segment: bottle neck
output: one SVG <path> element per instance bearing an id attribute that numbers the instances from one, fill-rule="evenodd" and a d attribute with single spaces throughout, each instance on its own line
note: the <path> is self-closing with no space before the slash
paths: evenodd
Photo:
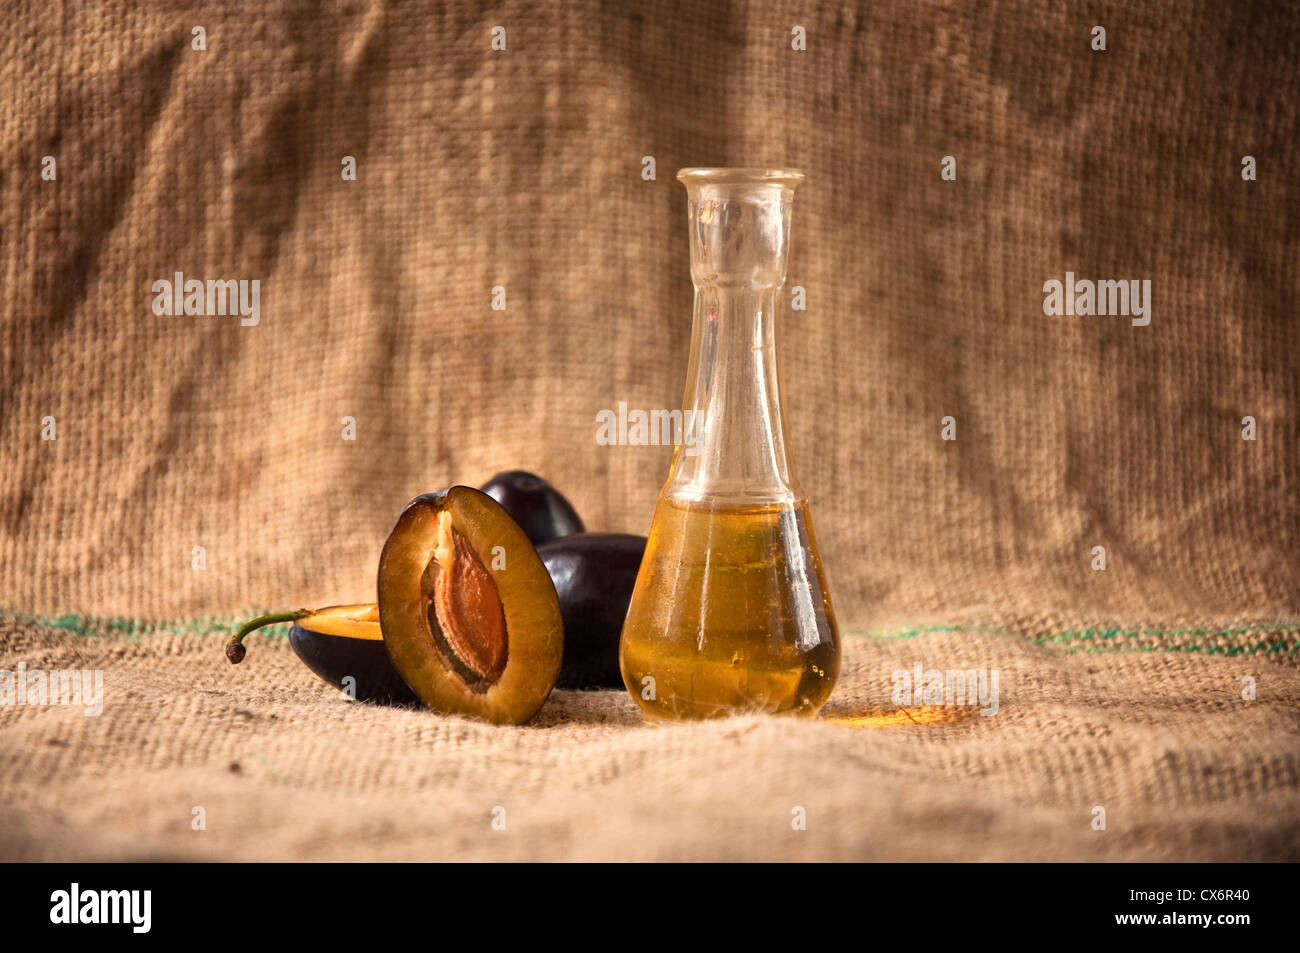
<path id="1" fill-rule="evenodd" d="M 792 469 L 782 411 L 780 377 L 775 320 L 777 285 L 735 287 L 708 282 L 696 285 L 692 349 L 682 407 L 684 440 L 676 449 L 664 495 L 682 503 L 746 504 L 799 503 L 803 498 Z"/>

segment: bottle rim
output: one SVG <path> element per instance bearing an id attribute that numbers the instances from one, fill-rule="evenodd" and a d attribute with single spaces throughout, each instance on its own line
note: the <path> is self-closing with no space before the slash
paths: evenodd
<path id="1" fill-rule="evenodd" d="M 737 167 L 687 167 L 678 171 L 676 178 L 687 187 L 709 184 L 774 184 L 785 185 L 792 188 L 805 181 L 805 175 L 801 170 L 787 168 Z"/>

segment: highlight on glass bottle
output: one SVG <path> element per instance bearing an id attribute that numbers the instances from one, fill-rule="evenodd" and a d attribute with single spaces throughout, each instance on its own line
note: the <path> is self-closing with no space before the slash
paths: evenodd
<path id="1" fill-rule="evenodd" d="M 683 169 L 677 176 L 687 189 L 691 271 L 695 290 L 693 335 L 682 408 L 685 433 L 659 497 L 645 553 L 621 637 L 620 662 L 625 685 L 648 719 L 703 718 L 748 712 L 817 714 L 830 696 L 840 671 L 840 640 L 804 496 L 794 474 L 783 416 L 775 316 L 777 296 L 786 278 L 791 200 L 804 174 L 795 170 Z"/>

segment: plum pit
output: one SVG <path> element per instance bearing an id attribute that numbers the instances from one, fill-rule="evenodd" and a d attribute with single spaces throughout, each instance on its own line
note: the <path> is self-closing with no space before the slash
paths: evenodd
<path id="1" fill-rule="evenodd" d="M 425 615 L 430 638 L 446 664 L 473 690 L 484 691 L 500 678 L 508 662 L 508 635 L 503 605 L 495 581 L 465 537 L 456 530 L 450 510 L 443 510 L 438 516 L 437 540 L 433 555 L 426 569 L 421 589 L 426 603 Z"/>

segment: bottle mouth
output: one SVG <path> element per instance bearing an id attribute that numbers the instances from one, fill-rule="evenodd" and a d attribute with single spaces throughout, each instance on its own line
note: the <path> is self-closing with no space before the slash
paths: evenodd
<path id="1" fill-rule="evenodd" d="M 754 167 L 688 167 L 680 170 L 675 177 L 688 188 L 710 184 L 771 184 L 782 185 L 793 188 L 804 181 L 805 176 L 802 171 L 795 169 L 773 169 Z"/>

